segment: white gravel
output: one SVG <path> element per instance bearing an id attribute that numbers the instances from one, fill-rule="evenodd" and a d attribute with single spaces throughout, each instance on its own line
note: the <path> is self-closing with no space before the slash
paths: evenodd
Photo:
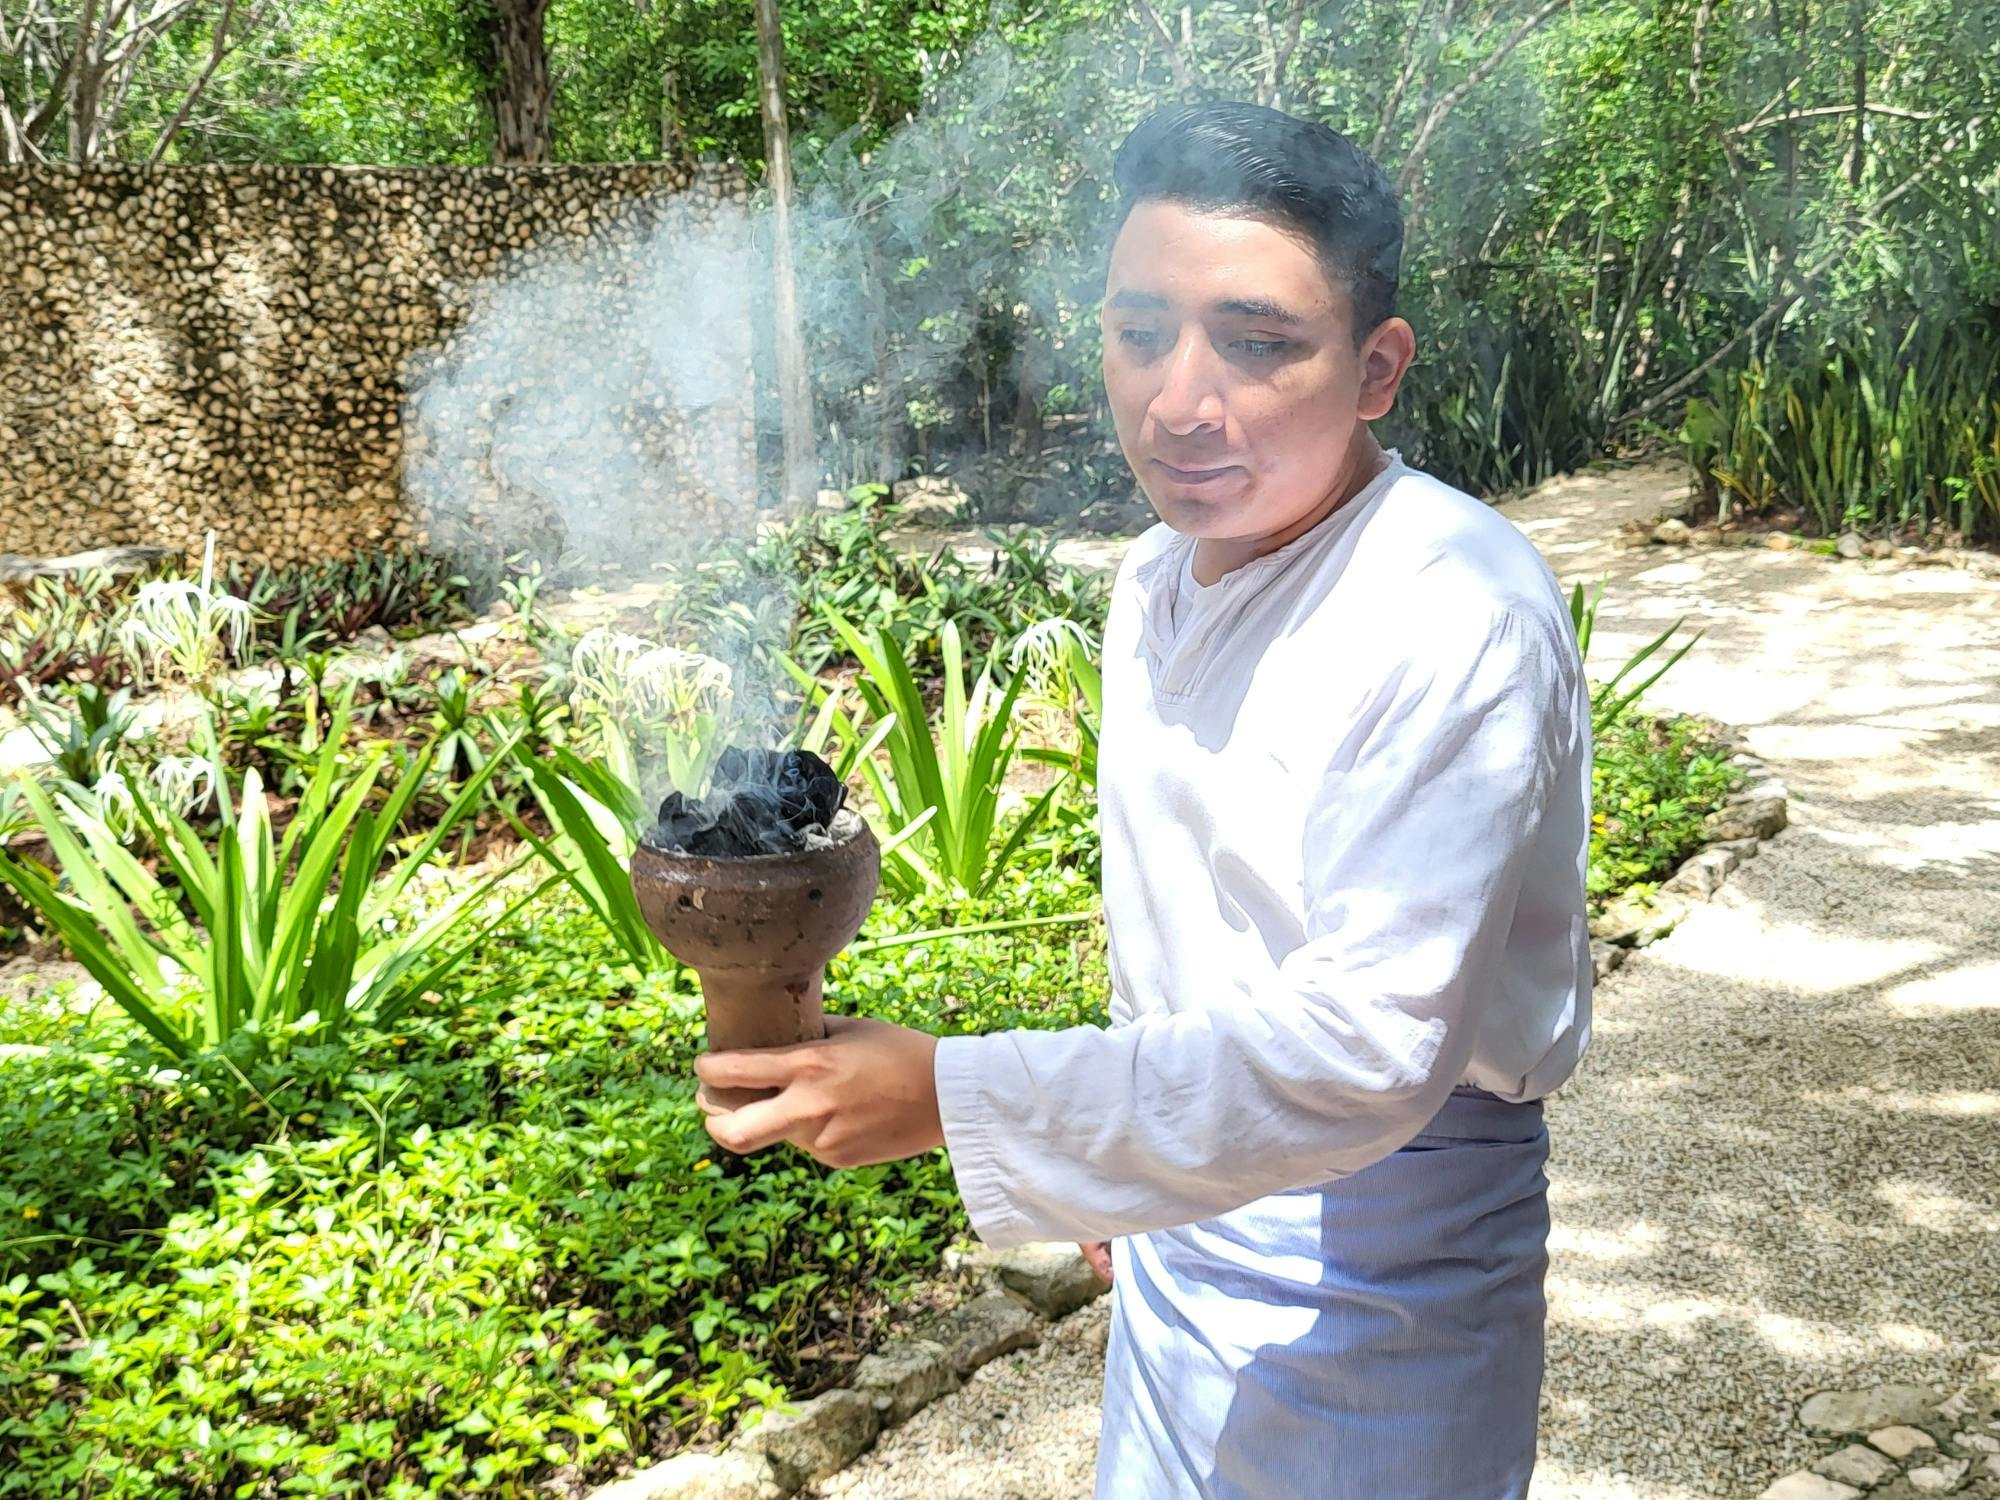
<path id="1" fill-rule="evenodd" d="M 1655 467 L 1562 479 L 1506 507 L 1569 581 L 1611 575 L 1593 659 L 1602 668 L 1686 612 L 1709 634 L 1654 694 L 1660 707 L 1706 713 L 1737 726 L 1791 788 L 1793 826 L 1669 938 L 1642 953 L 1600 988 L 1597 1039 L 1578 1077 L 1552 1102 L 1554 1241 L 1542 1467 L 1535 1492 L 1544 1500 L 1702 1500 L 1751 1495 L 1826 1449 L 1795 1423 L 1796 1406 L 1814 1390 L 1904 1379 L 1948 1388 L 1975 1376 L 1979 1355 L 2000 1343 L 2000 832 L 2000 586 L 1965 574 L 1742 549 L 1612 549 L 1619 522 L 1653 514 L 1681 489 L 1674 471 Z M 920 1415 L 817 1494 L 859 1500 L 1070 1500 L 1089 1491 L 1105 1311 L 1100 1303 Z"/>

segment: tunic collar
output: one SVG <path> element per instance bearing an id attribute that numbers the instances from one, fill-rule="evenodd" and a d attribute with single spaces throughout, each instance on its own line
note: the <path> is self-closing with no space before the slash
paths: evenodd
<path id="1" fill-rule="evenodd" d="M 1345 530 L 1359 512 L 1408 471 L 1398 449 L 1388 449 L 1384 466 L 1353 496 L 1300 536 L 1228 573 L 1204 591 L 1208 607 L 1195 625 L 1195 631 L 1206 637 L 1269 580 L 1306 555 L 1316 553 Z M 1187 560 L 1198 539 L 1177 533 L 1160 551 L 1134 569 L 1133 580 L 1142 594 L 1142 634 L 1148 650 L 1164 661 L 1179 643 L 1172 623 L 1175 598 Z"/>

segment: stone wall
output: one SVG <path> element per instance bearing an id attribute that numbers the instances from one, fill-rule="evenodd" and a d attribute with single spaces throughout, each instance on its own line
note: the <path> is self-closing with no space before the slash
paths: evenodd
<path id="1" fill-rule="evenodd" d="M 115 543 L 162 543 L 194 554 L 211 527 L 225 556 L 284 565 L 424 538 L 428 523 L 406 486 L 408 384 L 451 362 L 471 316 L 536 268 L 587 266 L 601 285 L 602 328 L 621 326 L 621 297 L 663 235 L 739 213 L 742 185 L 720 172 L 631 165 L 524 169 L 176 168 L 0 167 L 0 551 L 49 556 Z M 683 529 L 692 517 L 733 525 L 756 500 L 747 329 L 736 389 L 690 413 L 658 390 L 599 391 L 652 490 L 644 513 Z M 517 520 L 506 475 L 486 473 L 471 487 Z M 490 457 L 461 430 L 450 443 L 450 463 L 479 466 Z M 513 402 L 504 373 L 481 369 L 495 406 Z M 591 330 L 549 330 L 549 337 L 589 343 Z M 613 376 L 633 385 L 635 365 L 612 362 Z M 458 526 L 484 524 L 477 498 Z"/>

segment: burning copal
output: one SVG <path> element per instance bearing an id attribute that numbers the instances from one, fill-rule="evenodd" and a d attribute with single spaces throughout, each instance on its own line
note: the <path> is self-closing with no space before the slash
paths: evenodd
<path id="1" fill-rule="evenodd" d="M 730 749 L 719 758 L 709 794 L 698 802 L 673 793 L 662 804 L 659 820 L 633 855 L 630 871 L 633 889 L 651 932 L 674 957 L 696 971 L 702 988 L 710 1050 L 795 1044 L 825 1036 L 822 1002 L 824 965 L 857 934 L 879 887 L 880 850 L 865 820 L 844 805 L 845 790 L 824 761 L 809 752 Z M 769 1091 L 703 1089 L 709 1103 L 730 1108 L 765 1096 Z"/>

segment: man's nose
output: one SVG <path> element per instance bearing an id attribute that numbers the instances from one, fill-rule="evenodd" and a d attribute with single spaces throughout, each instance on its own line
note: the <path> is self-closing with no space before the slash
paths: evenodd
<path id="1" fill-rule="evenodd" d="M 1152 404 L 1151 415 L 1156 422 L 1174 436 L 1187 436 L 1204 429 L 1223 425 L 1223 407 L 1220 363 L 1208 339 L 1196 331 L 1185 333 L 1167 358 L 1162 385 Z"/>

